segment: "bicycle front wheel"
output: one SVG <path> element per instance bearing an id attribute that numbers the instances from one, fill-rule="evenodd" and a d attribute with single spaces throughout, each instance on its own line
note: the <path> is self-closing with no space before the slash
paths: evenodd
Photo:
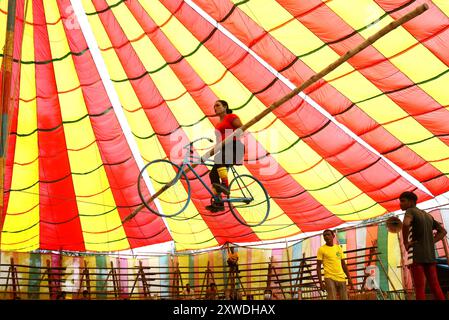
<path id="1" fill-rule="evenodd" d="M 270 208 L 270 203 L 267 191 L 263 186 L 261 182 L 251 175 L 241 174 L 243 175 L 237 175 L 231 182 L 229 186 L 230 194 L 228 199 L 230 211 L 238 221 L 242 224 L 250 227 L 254 227 L 260 225 L 265 222 L 268 216 Z"/>
<path id="2" fill-rule="evenodd" d="M 176 164 L 168 160 L 163 159 L 159 159 L 150 162 L 143 167 L 139 175 L 137 184 L 139 197 L 146 208 L 155 214 L 164 217 L 172 217 L 178 215 L 186 209 L 190 200 L 190 185 L 185 172 Z M 164 190 L 154 201 L 148 202 L 151 197 L 149 189 L 154 188 L 153 194 L 160 190 Z M 157 201 L 157 206 L 155 201 Z"/>

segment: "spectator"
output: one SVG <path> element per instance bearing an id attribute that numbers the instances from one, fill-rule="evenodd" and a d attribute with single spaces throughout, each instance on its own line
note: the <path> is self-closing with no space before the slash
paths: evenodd
<path id="1" fill-rule="evenodd" d="M 90 300 L 90 298 L 89 291 L 87 290 L 83 290 L 81 298 L 81 300 Z"/>
<path id="2" fill-rule="evenodd" d="M 445 229 L 437 222 L 433 218 L 430 214 L 416 207 L 417 197 L 415 193 L 406 191 L 402 193 L 399 198 L 401 210 L 406 210 L 402 228 L 404 245 L 409 255 L 411 272 L 415 289 L 416 300 L 425 300 L 425 285 L 427 280 L 434 299 L 439 300 L 446 300 L 440 286 L 438 279 L 436 267 L 435 247 L 435 243 L 443 239 L 447 233 Z M 433 230 L 437 231 L 434 236 Z"/>
<path id="3" fill-rule="evenodd" d="M 212 281 L 206 291 L 206 294 L 205 299 L 208 300 L 216 300 L 217 298 L 217 287 L 215 283 L 213 282 Z"/>
<path id="4" fill-rule="evenodd" d="M 185 299 L 195 299 L 195 291 L 191 288 L 189 283 L 187 283 L 185 288 L 183 292 L 184 298 Z"/>
<path id="5" fill-rule="evenodd" d="M 232 269 L 238 270 L 238 258 L 239 260 L 238 253 L 236 252 L 234 252 L 234 248 L 232 247 L 228 247 L 228 255 L 227 262 L 228 266 Z"/>
<path id="6" fill-rule="evenodd" d="M 325 230 L 323 233 L 323 237 L 325 241 L 325 244 L 319 248 L 317 255 L 317 273 L 320 289 L 327 292 L 327 300 L 337 300 L 337 291 L 341 300 L 348 300 L 345 274 L 352 289 L 352 281 L 345 262 L 344 259 L 345 257 L 341 247 L 334 244 L 335 233 L 331 230 Z M 324 268 L 324 285 L 323 283 L 321 273 L 321 268 L 322 264 Z"/>

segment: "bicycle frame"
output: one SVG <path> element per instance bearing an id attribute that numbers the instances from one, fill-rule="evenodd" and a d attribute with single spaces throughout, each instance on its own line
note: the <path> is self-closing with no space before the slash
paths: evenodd
<path id="1" fill-rule="evenodd" d="M 182 171 L 186 172 L 185 167 L 187 167 L 201 183 L 205 188 L 214 200 L 218 202 L 226 202 L 230 203 L 235 202 L 241 202 L 248 203 L 255 199 L 251 197 L 231 198 L 220 198 L 218 195 L 214 194 L 210 187 L 207 185 L 191 164 L 190 158 L 195 158 L 193 154 L 193 143 L 200 140 L 204 139 L 208 139 L 210 142 L 210 139 L 206 138 L 201 138 L 192 142 L 184 147 L 184 149 L 188 149 L 181 164 L 179 166 L 181 169 L 173 181 L 177 181 L 181 177 Z M 240 189 L 243 190 L 241 186 L 244 182 L 240 179 L 239 182 L 239 176 L 233 165 L 230 166 L 231 171 Z M 199 157 L 196 158 L 199 160 L 198 164 L 203 164 L 207 166 L 211 166 L 205 162 Z"/>
<path id="2" fill-rule="evenodd" d="M 213 202 L 220 203 L 229 202 L 229 210 L 239 223 L 251 227 L 258 226 L 265 222 L 268 216 L 270 208 L 269 196 L 261 182 L 251 175 L 245 173 L 239 174 L 234 165 L 227 166 L 231 171 L 233 176 L 229 184 L 229 188 L 234 191 L 231 195 L 223 197 L 219 194 L 215 195 L 211 185 L 206 183 L 195 168 L 199 163 L 210 167 L 213 162 L 193 154 L 193 143 L 199 140 L 208 139 L 212 144 L 213 140 L 206 138 L 200 138 L 185 146 L 184 149 L 188 149 L 181 163 L 177 164 L 167 159 L 160 159 L 154 160 L 146 164 L 140 171 L 137 185 L 139 197 L 148 210 L 157 215 L 168 218 L 174 217 L 186 209 L 191 199 L 191 189 L 190 180 L 186 173 L 192 170 L 193 176 L 197 178 L 210 195 Z M 180 210 L 176 209 L 170 213 L 164 212 L 160 212 L 148 205 L 149 201 L 142 192 L 140 182 L 149 165 L 158 164 L 154 167 L 157 171 L 157 165 L 168 165 L 177 171 L 175 177 L 169 182 L 161 182 L 166 184 L 156 194 L 152 196 L 153 200 L 167 189 L 181 181 L 187 189 L 187 196 Z M 239 203 L 236 205 L 231 205 L 231 203 Z M 257 202 L 253 202 L 257 197 Z M 255 196 L 252 195 L 253 191 Z"/>

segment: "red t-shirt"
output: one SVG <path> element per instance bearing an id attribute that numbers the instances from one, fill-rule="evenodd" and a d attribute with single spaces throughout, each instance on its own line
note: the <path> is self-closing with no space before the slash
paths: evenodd
<path id="1" fill-rule="evenodd" d="M 215 126 L 216 130 L 220 133 L 221 141 L 222 141 L 228 136 L 232 134 L 235 129 L 238 129 L 232 125 L 232 123 L 235 119 L 239 119 L 240 118 L 236 115 L 231 113 L 232 114 L 226 114 L 223 120 L 220 122 Z"/>

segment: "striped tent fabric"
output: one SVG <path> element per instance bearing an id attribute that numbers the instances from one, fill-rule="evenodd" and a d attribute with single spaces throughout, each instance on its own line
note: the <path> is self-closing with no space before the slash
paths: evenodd
<path id="1" fill-rule="evenodd" d="M 444 0 L 245 0 L 83 0 L 78 11 L 69 0 L 17 0 L 11 84 L 11 115 L 2 119 L 10 124 L 5 155 L 3 211 L 1 217 L 1 249 L 7 251 L 57 250 L 103 252 L 125 250 L 173 241 L 177 251 L 211 248 L 228 243 L 255 243 L 333 228 L 348 222 L 364 221 L 399 209 L 397 197 L 404 191 L 414 191 L 423 202 L 449 191 L 449 54 L 449 3 Z M 223 98 L 245 123 L 383 27 L 423 3 L 429 4 L 428 10 L 379 40 L 301 93 L 283 104 L 248 130 L 245 137 L 247 148 L 244 165 L 238 167 L 238 172 L 250 174 L 262 182 L 269 195 L 271 208 L 266 222 L 256 227 L 243 226 L 228 211 L 212 214 L 204 208 L 210 203 L 210 196 L 198 180 L 191 180 L 191 202 L 183 212 L 172 218 L 161 218 L 145 208 L 126 224 L 121 222 L 141 204 L 136 185 L 140 169 L 145 163 L 158 159 L 183 160 L 182 146 L 202 136 L 214 137 L 214 101 Z M 173 199 L 158 202 L 162 212 L 187 199 L 187 190 L 181 186 Z M 6 30 L 8 1 L 0 1 L 0 30 Z M 345 246 L 361 247 L 365 240 L 357 233 Z M 0 31 L 0 62 L 6 61 L 3 47 L 8 37 Z M 210 183 L 206 166 L 197 167 L 206 183 Z M 212 147 L 205 143 L 196 145 L 198 154 Z M 302 250 L 316 249 L 313 244 L 302 244 Z M 154 191 L 144 190 L 146 197 Z"/>

